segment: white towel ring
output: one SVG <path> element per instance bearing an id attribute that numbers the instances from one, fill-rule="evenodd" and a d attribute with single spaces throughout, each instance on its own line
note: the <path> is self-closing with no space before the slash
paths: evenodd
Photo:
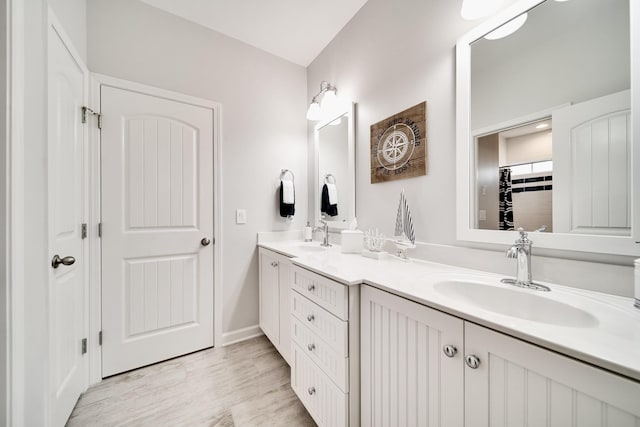
<path id="1" fill-rule="evenodd" d="M 287 175 L 285 174 L 290 174 L 291 176 L 291 181 L 293 182 L 295 179 L 293 172 L 288 169 L 282 169 L 281 172 L 280 176 L 280 180 L 284 180 L 282 179 Z"/>
<path id="2" fill-rule="evenodd" d="M 326 174 L 324 178 L 325 183 L 330 184 L 336 184 L 336 180 L 334 176 L 331 174 Z M 330 179 L 331 177 L 332 181 L 331 183 Z"/>

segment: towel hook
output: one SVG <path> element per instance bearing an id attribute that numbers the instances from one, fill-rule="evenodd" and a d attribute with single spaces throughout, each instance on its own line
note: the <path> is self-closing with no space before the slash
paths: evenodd
<path id="1" fill-rule="evenodd" d="M 325 173 L 324 179 L 325 183 L 329 183 L 336 184 L 336 179 L 332 174 L 328 173 L 326 175 Z M 330 181 L 329 178 L 333 178 L 332 179 L 333 182 Z"/>
<path id="2" fill-rule="evenodd" d="M 287 173 L 291 175 L 291 181 L 294 181 L 295 179 L 294 175 L 292 171 L 288 169 L 282 169 L 281 172 L 280 176 L 280 180 L 282 180 L 285 176 Z"/>

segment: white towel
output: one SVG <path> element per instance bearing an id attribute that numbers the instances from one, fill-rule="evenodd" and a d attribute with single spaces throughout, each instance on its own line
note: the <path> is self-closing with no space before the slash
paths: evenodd
<path id="1" fill-rule="evenodd" d="M 336 205 L 338 202 L 337 188 L 335 184 L 331 183 L 326 183 L 328 191 L 329 199 L 329 204 L 332 205 Z"/>
<path id="2" fill-rule="evenodd" d="M 295 200 L 294 191 L 294 185 L 293 181 L 289 180 L 282 180 L 283 196 L 282 202 L 286 204 L 294 204 Z"/>

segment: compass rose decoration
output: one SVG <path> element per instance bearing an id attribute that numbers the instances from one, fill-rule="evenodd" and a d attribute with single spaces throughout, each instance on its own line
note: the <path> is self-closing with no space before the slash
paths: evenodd
<path id="1" fill-rule="evenodd" d="M 375 183 L 426 175 L 426 101 L 371 126 L 371 182 Z"/>

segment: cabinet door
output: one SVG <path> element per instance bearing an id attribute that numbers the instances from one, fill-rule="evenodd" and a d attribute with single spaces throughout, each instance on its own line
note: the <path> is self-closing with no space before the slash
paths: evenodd
<path id="1" fill-rule="evenodd" d="M 465 322 L 465 351 L 467 356 L 476 356 L 481 362 L 476 369 L 465 366 L 465 417 L 467 426 L 515 427 L 520 426 L 611 426 L 620 427 L 640 425 L 640 383 L 631 380 L 485 328 Z"/>
<path id="2" fill-rule="evenodd" d="M 439 426 L 454 427 L 463 425 L 463 364 L 462 357 L 463 335 L 463 320 L 454 317 L 368 286 L 363 286 L 361 292 L 361 413 L 363 426 Z M 448 345 L 458 349 L 451 358 L 444 354 L 443 347 Z"/>
<path id="3" fill-rule="evenodd" d="M 280 257 L 278 269 L 279 275 L 279 323 L 280 327 L 279 334 L 279 351 L 288 364 L 291 365 L 291 342 L 290 297 L 291 292 L 290 283 L 290 278 L 291 264 L 290 260 Z"/>
<path id="4" fill-rule="evenodd" d="M 279 329 L 280 316 L 279 303 L 280 298 L 279 291 L 279 281 L 278 260 L 276 255 L 272 252 L 261 249 L 259 251 L 259 312 L 260 326 L 264 333 L 278 349 L 280 341 Z"/>

